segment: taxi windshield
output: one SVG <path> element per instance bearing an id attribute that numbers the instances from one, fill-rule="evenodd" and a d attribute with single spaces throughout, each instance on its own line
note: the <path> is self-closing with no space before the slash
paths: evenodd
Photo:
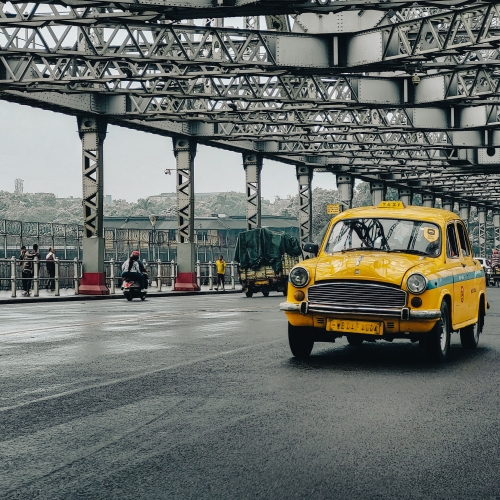
<path id="1" fill-rule="evenodd" d="M 372 250 L 407 253 L 433 257 L 441 255 L 441 232 L 439 227 L 432 223 L 415 220 L 380 218 L 353 218 L 339 221 L 333 227 L 329 235 L 325 249 L 325 253 L 343 252 L 357 250 Z"/>

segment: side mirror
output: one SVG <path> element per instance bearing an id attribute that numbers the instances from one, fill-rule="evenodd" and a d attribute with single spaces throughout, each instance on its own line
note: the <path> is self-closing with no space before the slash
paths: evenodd
<path id="1" fill-rule="evenodd" d="M 305 243 L 303 246 L 304 253 L 305 252 L 314 254 L 314 256 L 317 256 L 319 252 L 319 245 L 314 243 Z"/>

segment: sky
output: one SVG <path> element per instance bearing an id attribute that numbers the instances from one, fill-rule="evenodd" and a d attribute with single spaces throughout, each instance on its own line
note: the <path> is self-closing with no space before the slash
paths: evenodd
<path id="1" fill-rule="evenodd" d="M 0 190 L 13 192 L 16 178 L 24 179 L 24 192 L 54 192 L 57 197 L 81 197 L 81 147 L 75 117 L 29 107 L 0 100 Z M 164 192 L 175 192 L 175 175 L 164 175 L 165 168 L 175 168 L 175 159 L 172 149 L 172 139 L 115 126 L 109 126 L 104 146 L 104 193 L 112 195 L 113 199 L 125 199 L 131 202 Z M 245 191 L 245 180 L 241 154 L 199 145 L 195 161 L 195 192 Z M 278 196 L 282 198 L 297 194 L 298 188 L 294 166 L 271 161 L 265 159 L 261 176 L 262 197 L 272 201 Z M 327 189 L 335 189 L 335 176 L 327 173 L 317 173 L 313 181 L 313 188 L 317 186 Z"/>

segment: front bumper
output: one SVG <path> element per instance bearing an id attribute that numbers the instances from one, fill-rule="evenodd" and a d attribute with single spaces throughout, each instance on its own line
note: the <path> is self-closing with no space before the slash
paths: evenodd
<path id="1" fill-rule="evenodd" d="M 378 316 L 398 318 L 404 320 L 435 320 L 441 317 L 441 310 L 416 310 L 405 307 L 400 309 L 386 308 L 374 308 L 359 306 L 346 307 L 326 305 L 324 306 L 316 304 L 310 305 L 306 301 L 298 303 L 286 302 L 280 303 L 280 310 L 291 312 L 297 312 L 302 314 L 313 313 L 338 315 L 347 316 Z"/>

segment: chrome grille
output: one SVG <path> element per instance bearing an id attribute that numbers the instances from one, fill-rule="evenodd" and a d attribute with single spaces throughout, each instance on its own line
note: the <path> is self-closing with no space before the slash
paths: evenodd
<path id="1" fill-rule="evenodd" d="M 315 305 L 353 307 L 374 308 L 402 308 L 406 306 L 407 294 L 403 290 L 385 285 L 354 281 L 342 281 L 311 286 L 308 290 L 308 300 L 310 308 Z"/>

